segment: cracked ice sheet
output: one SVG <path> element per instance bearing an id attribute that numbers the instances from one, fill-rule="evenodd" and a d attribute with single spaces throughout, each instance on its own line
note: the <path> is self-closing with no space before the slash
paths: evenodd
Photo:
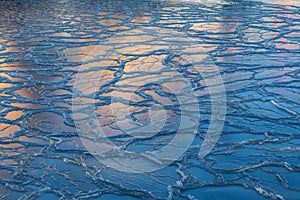
<path id="1" fill-rule="evenodd" d="M 232 199 L 241 197 L 245 199 L 299 199 L 300 191 L 299 135 L 300 61 L 300 29 L 299 0 L 256 1 L 142 1 L 46 1 L 19 1 L 0 1 L 0 116 L 0 152 L 1 198 L 8 199 L 192 199 Z M 165 87 L 155 85 L 159 77 L 167 77 L 176 80 L 176 70 L 181 72 L 193 85 L 199 102 L 201 115 L 199 133 L 190 149 L 180 159 L 169 166 L 156 172 L 139 175 L 127 174 L 105 167 L 89 154 L 80 141 L 73 122 L 71 109 L 74 78 L 79 68 L 85 69 L 81 73 L 88 78 L 97 73 L 105 74 L 105 80 L 95 80 L 99 87 L 96 100 L 98 121 L 109 137 L 117 144 L 131 151 L 137 152 L 156 149 L 168 143 L 178 128 L 179 116 L 177 101 Z M 227 116 L 223 133 L 214 150 L 203 160 L 197 159 L 198 152 L 209 123 L 210 115 L 209 93 L 204 80 L 179 58 L 170 56 L 170 47 L 187 55 L 194 54 L 201 59 L 207 55 L 214 59 L 221 72 L 226 88 L 228 101 Z M 156 136 L 148 140 L 133 140 L 119 129 L 110 107 L 111 88 L 115 90 L 119 98 L 130 100 L 130 111 L 136 123 L 143 125 L 149 123 L 148 107 L 156 102 L 165 106 L 169 117 L 163 130 Z M 143 86 L 144 80 L 154 85 Z M 100 44 L 101 48 L 95 51 L 95 47 Z"/>

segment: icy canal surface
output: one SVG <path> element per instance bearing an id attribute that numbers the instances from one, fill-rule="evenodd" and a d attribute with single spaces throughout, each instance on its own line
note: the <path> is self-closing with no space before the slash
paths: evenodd
<path id="1" fill-rule="evenodd" d="M 0 161 L 0 199 L 128 199 L 203 199 L 208 200 L 219 199 L 280 199 L 295 200 L 300 199 L 300 63 L 300 6 L 298 0 L 254 1 L 196 0 L 192 1 L 162 0 L 123 1 L 119 0 L 89 1 L 67 0 L 32 1 L 0 1 Z M 170 141 L 176 132 L 180 123 L 178 100 L 158 79 L 162 77 L 168 77 L 167 81 L 179 87 L 178 72 L 192 86 L 198 101 L 200 117 L 196 136 L 188 150 L 176 161 L 158 171 L 141 174 L 123 173 L 102 164 L 90 154 L 82 144 L 75 127 L 72 105 L 72 95 L 75 78 L 79 73 L 88 80 L 100 73 L 101 80 L 94 80 L 98 88 L 94 96 L 94 104 L 99 123 L 111 141 L 122 149 L 135 152 L 156 150 Z M 211 106 L 210 96 L 204 80 L 193 68 L 195 60 L 190 57 L 202 59 L 209 57 L 218 68 L 225 85 L 227 97 L 227 116 L 222 134 L 213 150 L 203 159 L 199 159 L 198 154 L 210 122 Z M 149 108 L 153 105 L 160 105 L 168 116 L 160 132 L 148 138 L 129 137 L 116 125 L 149 124 Z M 111 96 L 117 96 L 119 100 L 116 104 L 128 103 L 130 115 L 117 119 L 111 111 Z"/>

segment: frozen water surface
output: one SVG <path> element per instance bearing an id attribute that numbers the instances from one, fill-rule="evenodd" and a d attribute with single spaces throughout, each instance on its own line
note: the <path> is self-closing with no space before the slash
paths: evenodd
<path id="1" fill-rule="evenodd" d="M 73 0 L 25 1 L 0 1 L 0 152 L 0 199 L 191 199 L 280 199 L 295 200 L 300 199 L 300 104 L 300 0 L 266 0 L 262 1 L 226 0 L 160 0 L 124 1 L 120 0 L 86 1 Z M 178 100 L 163 84 L 183 85 L 188 83 L 178 81 L 178 72 L 192 85 L 199 103 L 200 119 L 196 138 L 188 150 L 176 161 L 158 171 L 141 174 L 124 173 L 105 166 L 91 155 L 82 144 L 75 127 L 72 106 L 73 85 L 78 74 L 97 85 L 94 102 L 99 123 L 109 138 L 117 145 L 129 151 L 139 152 L 157 149 L 169 142 L 176 132 L 179 123 Z M 208 55 L 219 69 L 223 79 L 227 95 L 227 116 L 222 134 L 213 150 L 203 159 L 199 159 L 198 152 L 210 122 L 210 96 L 202 76 L 193 71 L 194 57 L 201 60 Z M 163 106 L 168 116 L 160 133 L 148 138 L 133 138 L 117 126 L 122 125 L 128 130 L 134 126 L 132 120 L 141 126 L 149 124 L 149 107 L 154 104 Z M 111 110 L 111 104 L 116 104 L 115 109 L 123 106 L 122 102 L 128 102 L 130 117 L 115 118 Z M 111 102 L 112 95 L 119 101 Z M 100 80 L 95 79 L 95 74 L 99 74 Z"/>

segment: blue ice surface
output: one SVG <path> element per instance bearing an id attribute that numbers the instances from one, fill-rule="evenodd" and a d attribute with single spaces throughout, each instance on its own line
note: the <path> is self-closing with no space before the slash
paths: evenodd
<path id="1" fill-rule="evenodd" d="M 218 1 L 190 0 L 186 1 L 166 0 L 146 0 L 136 1 L 108 0 L 98 1 L 86 0 L 62 1 L 10 0 L 0 2 L 0 193 L 0 199 L 104 199 L 196 199 L 217 200 L 250 199 L 277 199 L 300 200 L 300 153 L 300 102 L 300 6 L 297 0 L 263 0 L 259 1 L 237 0 Z M 86 101 L 94 103 L 96 116 L 100 126 L 112 143 L 128 151 L 139 153 L 157 150 L 168 144 L 176 134 L 181 123 L 179 98 L 167 86 L 177 88 L 186 83 L 192 87 L 199 106 L 199 125 L 196 129 L 197 134 L 191 145 L 181 157 L 158 171 L 136 174 L 121 172 L 102 163 L 82 143 L 75 125 L 76 117 L 86 118 L 85 113 L 73 104 L 74 84 L 78 76 L 95 83 L 97 91 L 92 91 L 93 96 L 86 95 Z M 209 57 L 218 69 L 224 83 L 227 99 L 227 114 L 221 137 L 211 152 L 203 160 L 198 157 L 199 150 L 211 122 L 211 95 L 204 77 L 195 70 L 199 62 L 192 59 Z M 120 124 L 127 128 L 137 124 L 142 127 L 151 124 L 150 111 L 152 105 L 158 105 L 165 110 L 167 119 L 154 136 L 144 139 L 132 137 L 120 128 Z M 117 118 L 111 110 L 115 105 L 127 105 L 129 114 L 123 118 Z M 185 82 L 179 82 L 180 76 Z"/>

